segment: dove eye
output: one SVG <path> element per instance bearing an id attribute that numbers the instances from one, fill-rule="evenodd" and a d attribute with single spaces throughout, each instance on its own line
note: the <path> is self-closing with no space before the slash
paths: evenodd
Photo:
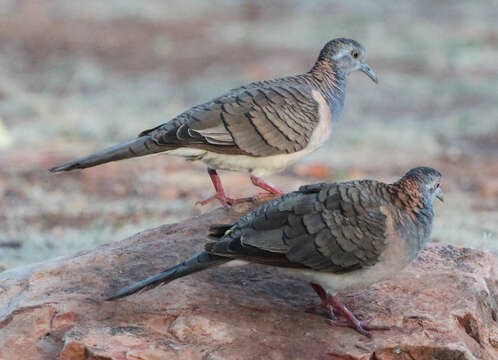
<path id="1" fill-rule="evenodd" d="M 437 185 L 436 183 L 434 188 L 437 189 L 441 186 L 440 185 L 438 182 Z"/>
<path id="2" fill-rule="evenodd" d="M 351 56 L 356 59 L 359 57 L 359 52 L 355 50 L 354 49 L 351 53 Z"/>

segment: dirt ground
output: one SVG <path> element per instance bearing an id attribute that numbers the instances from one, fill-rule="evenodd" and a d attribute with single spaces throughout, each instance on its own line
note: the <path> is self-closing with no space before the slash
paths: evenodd
<path id="1" fill-rule="evenodd" d="M 46 170 L 53 165 L 135 136 L 140 131 L 166 121 L 183 110 L 249 81 L 308 71 L 324 42 L 339 36 L 353 37 L 365 45 L 369 62 L 380 78 L 377 86 L 360 72 L 350 76 L 344 115 L 330 142 L 303 162 L 268 179 L 288 192 L 305 183 L 362 178 L 394 181 L 412 166 L 425 165 L 439 169 L 444 175 L 445 204 L 437 204 L 432 240 L 482 249 L 498 254 L 498 60 L 498 1 L 420 1 L 414 2 L 364 1 L 264 1 L 129 1 L 0 0 L 0 270 L 75 252 L 104 243 L 119 240 L 141 230 L 182 219 L 211 209 L 193 205 L 213 192 L 204 165 L 159 155 L 110 164 L 83 171 L 54 175 Z M 232 196 L 252 195 L 255 191 L 244 174 L 222 173 L 223 179 Z"/>

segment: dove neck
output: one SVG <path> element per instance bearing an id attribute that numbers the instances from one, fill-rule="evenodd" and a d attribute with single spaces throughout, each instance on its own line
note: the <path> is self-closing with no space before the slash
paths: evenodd
<path id="1" fill-rule="evenodd" d="M 411 259 L 415 258 L 419 251 L 424 247 L 428 240 L 432 229 L 432 223 L 434 215 L 432 205 L 428 204 L 424 201 L 420 192 L 418 184 L 411 180 L 403 179 L 393 184 L 388 185 L 388 190 L 392 203 L 400 210 L 394 215 L 399 225 L 399 231 L 405 233 L 407 241 L 411 244 L 407 249 L 411 249 L 409 255 Z"/>
<path id="2" fill-rule="evenodd" d="M 340 104 L 341 109 L 344 102 L 346 83 L 346 73 L 334 64 L 322 60 L 318 60 L 310 71 L 310 73 L 315 84 L 320 90 L 329 106 Z"/>
<path id="3" fill-rule="evenodd" d="M 390 185 L 389 187 L 393 202 L 398 207 L 410 215 L 412 219 L 416 219 L 423 224 L 431 224 L 434 214 L 430 201 L 427 201 L 421 191 L 418 182 L 409 178 L 403 178 L 395 183 Z"/>

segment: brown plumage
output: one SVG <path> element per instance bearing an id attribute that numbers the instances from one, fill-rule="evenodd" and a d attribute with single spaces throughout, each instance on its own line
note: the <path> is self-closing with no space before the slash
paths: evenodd
<path id="1" fill-rule="evenodd" d="M 346 316 L 360 333 L 367 334 L 368 325 L 360 322 L 333 296 L 337 291 L 362 288 L 396 274 L 414 259 L 426 243 L 430 234 L 434 214 L 432 207 L 435 197 L 443 198 L 440 186 L 441 174 L 432 168 L 420 167 L 411 170 L 397 182 L 388 184 L 372 180 L 363 180 L 338 183 L 307 185 L 296 191 L 264 204 L 231 226 L 217 226 L 212 234 L 217 240 L 206 244 L 205 250 L 182 263 L 148 279 L 121 290 L 110 299 L 115 299 L 129 295 L 145 288 L 150 288 L 185 275 L 234 260 L 241 260 L 280 267 L 296 276 L 310 281 L 327 308 L 334 307 L 336 311 Z"/>
<path id="2" fill-rule="evenodd" d="M 161 152 L 204 162 L 211 168 L 210 175 L 216 190 L 215 198 L 224 203 L 233 203 L 232 199 L 226 197 L 215 169 L 250 172 L 255 185 L 273 193 L 282 194 L 279 190 L 263 182 L 259 177 L 279 171 L 315 150 L 325 142 L 331 133 L 333 123 L 338 121 L 343 109 L 347 74 L 356 71 L 363 71 L 376 82 L 377 78 L 365 61 L 365 50 L 358 42 L 348 39 L 335 39 L 325 45 L 312 69 L 305 74 L 270 80 L 254 82 L 231 91 L 210 101 L 187 110 L 170 121 L 140 133 L 138 138 L 52 168 L 52 173 L 90 167 L 113 161 Z"/>

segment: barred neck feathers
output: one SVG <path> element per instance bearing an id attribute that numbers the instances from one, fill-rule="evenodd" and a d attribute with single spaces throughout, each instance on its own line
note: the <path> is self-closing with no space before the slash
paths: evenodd
<path id="1" fill-rule="evenodd" d="M 315 87 L 319 88 L 330 108 L 339 107 L 342 109 L 344 103 L 346 86 L 346 74 L 341 70 L 329 62 L 325 61 L 319 59 L 310 71 L 311 79 Z"/>
<path id="2" fill-rule="evenodd" d="M 431 223 L 434 213 L 431 205 L 424 202 L 422 193 L 420 191 L 419 185 L 415 180 L 408 178 L 402 178 L 397 182 L 388 186 L 388 191 L 390 194 L 394 205 L 405 212 L 414 220 L 427 224 Z"/>

